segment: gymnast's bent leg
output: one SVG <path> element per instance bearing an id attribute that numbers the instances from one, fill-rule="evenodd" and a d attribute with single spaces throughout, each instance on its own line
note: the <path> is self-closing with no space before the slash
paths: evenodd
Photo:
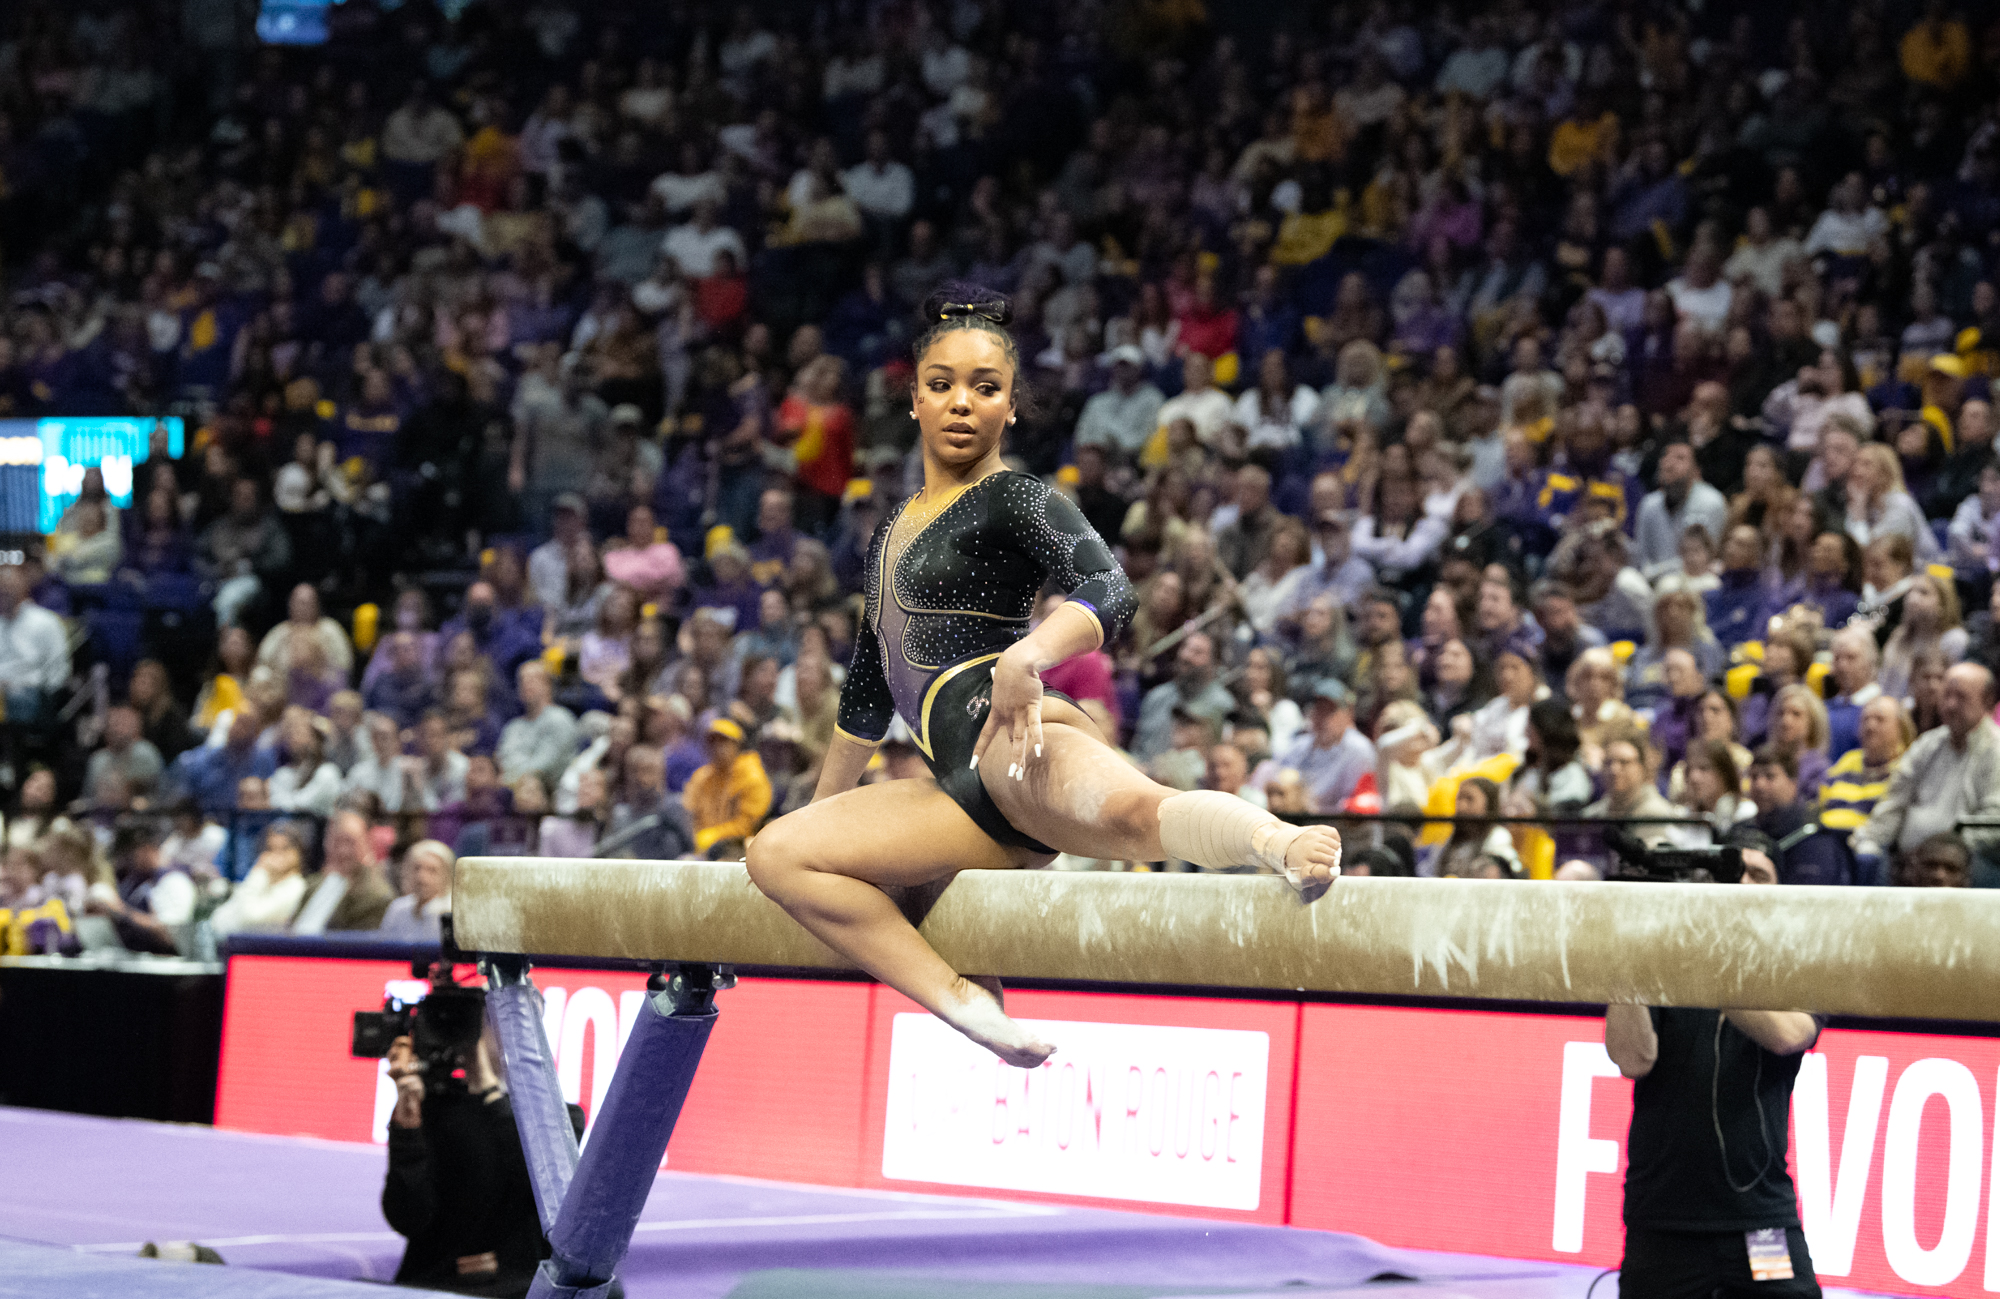
<path id="1" fill-rule="evenodd" d="M 1106 743 L 1083 712 L 1060 699 L 1043 700 L 1042 756 L 1029 762 L 1024 777 L 1016 780 L 1002 760 L 1010 746 L 997 744 L 988 749 L 980 766 L 983 783 L 1010 825 L 1059 851 L 1102 859 L 1152 861 L 1174 857 L 1208 868 L 1255 864 L 1282 875 L 1309 901 L 1324 893 L 1338 875 L 1341 845 L 1338 832 L 1328 826 L 1294 826 L 1236 796 L 1210 791 L 1181 792 L 1152 781 Z"/>
<path id="2" fill-rule="evenodd" d="M 771 822 L 750 842 L 746 864 L 756 886 L 828 946 L 1012 1064 L 1034 1068 L 1053 1052 L 1004 1014 L 996 985 L 961 978 L 920 936 L 882 889 L 923 885 L 950 878 L 962 869 L 1009 869 L 1047 859 L 994 842 L 930 777 L 862 786 L 820 800 Z"/>

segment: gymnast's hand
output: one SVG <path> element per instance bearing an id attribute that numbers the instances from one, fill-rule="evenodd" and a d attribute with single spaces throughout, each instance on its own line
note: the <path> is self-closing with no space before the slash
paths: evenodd
<path id="1" fill-rule="evenodd" d="M 1030 757 L 1041 757 L 1043 738 L 1041 712 L 1043 685 L 1030 653 L 1016 653 L 1026 648 L 1025 641 L 1002 653 L 995 665 L 991 689 L 991 708 L 974 749 L 971 766 L 977 770 L 988 746 L 1003 734 L 1011 756 L 1007 775 L 1017 780 L 1024 779 Z"/>

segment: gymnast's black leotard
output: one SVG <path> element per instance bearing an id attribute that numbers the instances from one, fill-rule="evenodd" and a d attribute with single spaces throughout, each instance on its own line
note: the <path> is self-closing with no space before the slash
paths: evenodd
<path id="1" fill-rule="evenodd" d="M 839 704 L 838 730 L 871 745 L 885 736 L 893 712 L 902 716 L 939 785 L 996 841 L 1042 852 L 1053 851 L 1010 825 L 992 802 L 969 759 L 990 708 L 990 678 L 998 654 L 1026 634 L 1036 597 L 1050 579 L 1099 624 L 1108 646 L 1136 610 L 1132 586 L 1108 548 L 1073 503 L 1031 475 L 1004 470 L 976 481 L 890 554 L 890 543 L 907 501 L 879 525 L 870 546 L 865 583 L 866 606 Z"/>

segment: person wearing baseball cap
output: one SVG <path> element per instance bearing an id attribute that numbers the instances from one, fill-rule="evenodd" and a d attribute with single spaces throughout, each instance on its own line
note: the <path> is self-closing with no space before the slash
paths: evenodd
<path id="1" fill-rule="evenodd" d="M 1287 630 L 1297 626 L 1307 610 L 1321 597 L 1331 597 L 1337 606 L 1350 607 L 1376 582 L 1374 565 L 1352 553 L 1353 514 L 1335 507 L 1323 508 L 1309 518 L 1313 561 L 1279 615 L 1279 626 Z"/>
<path id="2" fill-rule="evenodd" d="M 1164 396 L 1145 376 L 1145 355 L 1137 346 L 1128 343 L 1113 348 L 1098 358 L 1111 372 L 1111 386 L 1086 400 L 1075 429 L 1075 445 L 1098 445 L 1114 457 L 1127 462 L 1138 456 L 1157 429 Z"/>
<path id="3" fill-rule="evenodd" d="M 1309 728 L 1284 753 L 1277 755 L 1277 766 L 1299 771 L 1315 812 L 1331 812 L 1352 794 L 1364 775 L 1376 771 L 1375 746 L 1354 726 L 1354 694 L 1339 678 L 1325 677 L 1315 683 L 1310 696 Z"/>
<path id="4" fill-rule="evenodd" d="M 1930 358 L 1921 382 L 1922 402 L 1920 418 L 1933 428 L 1947 455 L 1956 451 L 1956 427 L 1957 417 L 1965 396 L 1966 381 L 1970 372 L 1963 358 L 1950 353 L 1938 353 Z"/>
<path id="5" fill-rule="evenodd" d="M 741 845 L 755 832 L 772 806 L 772 784 L 755 749 L 746 749 L 745 727 L 730 717 L 716 717 L 709 725 L 704 739 L 710 761 L 691 775 L 682 795 L 694 832 L 696 852 L 706 855 L 721 845 L 733 859 L 741 856 Z"/>

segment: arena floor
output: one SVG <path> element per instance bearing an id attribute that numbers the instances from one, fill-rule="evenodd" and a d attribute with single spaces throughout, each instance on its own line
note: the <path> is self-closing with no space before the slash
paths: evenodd
<path id="1" fill-rule="evenodd" d="M 656 1181 L 624 1269 L 632 1299 L 1143 1299 L 1153 1296 L 1231 1295 L 1290 1299 L 1393 1291 L 1426 1299 L 1582 1299 L 1598 1269 L 1384 1248 L 1357 1236 L 1088 1209 L 825 1188 L 667 1172 Z M 377 1207 L 384 1155 L 373 1147 L 0 1108 L 0 1147 L 22 1176 L 7 1178 L 0 1194 L 0 1292 L 134 1299 L 203 1295 L 231 1299 L 335 1299 L 383 1292 L 339 1283 L 388 1279 L 400 1254 L 400 1238 L 385 1228 Z M 233 1267 L 229 1273 L 127 1259 L 146 1240 L 196 1240 L 216 1248 Z M 1608 1278 L 1597 1295 L 1616 1295 Z"/>

